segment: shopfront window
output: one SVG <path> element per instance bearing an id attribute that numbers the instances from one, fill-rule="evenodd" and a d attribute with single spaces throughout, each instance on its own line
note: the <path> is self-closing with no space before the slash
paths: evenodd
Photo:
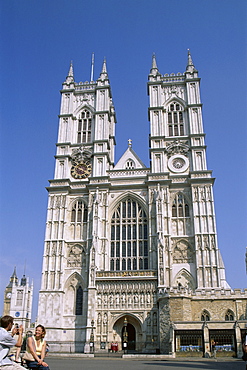
<path id="1" fill-rule="evenodd" d="M 236 344 L 235 339 L 234 330 L 210 330 L 209 335 L 210 333 L 210 343 L 214 342 L 216 343 L 215 348 L 218 354 L 223 354 L 226 352 L 235 352 L 236 350 Z"/>
<path id="2" fill-rule="evenodd" d="M 202 352 L 203 350 L 203 334 L 201 330 L 178 330 L 180 331 L 175 331 L 176 341 L 176 352 Z"/>

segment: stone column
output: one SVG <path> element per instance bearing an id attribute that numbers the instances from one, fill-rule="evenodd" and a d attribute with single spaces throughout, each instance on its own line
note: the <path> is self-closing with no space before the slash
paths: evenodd
<path id="1" fill-rule="evenodd" d="M 235 329 L 236 345 L 236 350 L 237 358 L 241 358 L 243 354 L 242 346 L 241 333 L 240 327 L 237 321 L 236 321 L 235 325 Z"/>
<path id="2" fill-rule="evenodd" d="M 203 325 L 203 330 L 204 346 L 204 357 L 209 358 L 207 357 L 211 357 L 210 348 L 209 334 L 209 330 L 206 321 Z"/>

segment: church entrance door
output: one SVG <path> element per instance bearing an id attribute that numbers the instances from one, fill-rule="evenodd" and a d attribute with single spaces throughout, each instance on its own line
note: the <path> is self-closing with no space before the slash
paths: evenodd
<path id="1" fill-rule="evenodd" d="M 128 342 L 127 349 L 130 350 L 135 350 L 136 348 L 136 331 L 133 325 L 129 323 L 127 324 Z M 124 341 L 124 326 L 122 329 L 122 344 Z"/>

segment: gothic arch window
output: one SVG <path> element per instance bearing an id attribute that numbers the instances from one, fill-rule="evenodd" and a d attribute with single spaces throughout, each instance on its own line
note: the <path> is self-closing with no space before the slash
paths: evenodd
<path id="1" fill-rule="evenodd" d="M 225 321 L 234 321 L 234 315 L 233 311 L 229 310 L 228 310 L 225 315 Z"/>
<path id="2" fill-rule="evenodd" d="M 189 206 L 183 194 L 179 193 L 175 195 L 175 197 L 172 204 L 172 217 L 180 218 L 181 217 L 189 217 Z"/>
<path id="3" fill-rule="evenodd" d="M 194 279 L 192 275 L 189 271 L 184 268 L 182 268 L 176 275 L 172 283 L 172 286 L 178 288 L 178 290 L 181 290 L 183 288 L 193 290 L 195 290 L 195 283 Z M 184 262 L 188 262 L 188 259 L 187 261 Z M 174 262 L 177 263 L 177 262 L 178 261 Z"/>
<path id="4" fill-rule="evenodd" d="M 210 321 L 210 315 L 208 311 L 204 310 L 201 315 L 201 321 Z"/>
<path id="5" fill-rule="evenodd" d="M 140 204 L 135 199 L 128 198 L 122 201 L 121 201 L 117 208 L 114 212 L 111 221 L 111 233 L 110 268 L 112 271 L 127 270 L 144 270 L 149 268 L 148 259 L 148 225 L 146 213 Z"/>
<path id="6" fill-rule="evenodd" d="M 87 222 L 88 213 L 88 209 L 86 205 L 80 200 L 79 200 L 75 202 L 72 208 L 71 217 L 71 222 L 79 224 Z"/>
<path id="7" fill-rule="evenodd" d="M 83 290 L 81 286 L 79 286 L 76 291 L 76 300 L 75 315 L 82 315 L 83 305 Z"/>
<path id="8" fill-rule="evenodd" d="M 90 111 L 86 109 L 84 109 L 80 114 L 78 121 L 77 138 L 77 143 L 87 143 L 91 142 L 91 138 L 92 122 L 92 115 Z"/>
<path id="9" fill-rule="evenodd" d="M 128 159 L 126 162 L 125 167 L 127 169 L 135 169 L 135 163 L 132 159 Z"/>
<path id="10" fill-rule="evenodd" d="M 17 306 L 21 306 L 23 301 L 23 290 L 17 290 L 17 294 L 16 303 Z"/>
<path id="11" fill-rule="evenodd" d="M 184 130 L 184 111 L 183 106 L 176 102 L 173 102 L 169 105 L 168 110 L 168 130 L 169 136 L 183 136 L 185 135 Z"/>

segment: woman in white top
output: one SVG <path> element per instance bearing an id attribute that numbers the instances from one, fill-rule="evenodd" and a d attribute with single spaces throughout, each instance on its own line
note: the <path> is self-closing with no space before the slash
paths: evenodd
<path id="1" fill-rule="evenodd" d="M 49 370 L 49 366 L 48 365 L 44 360 L 46 353 L 46 342 L 44 339 L 44 337 L 46 333 L 44 326 L 40 325 L 38 325 L 35 330 L 35 335 L 27 339 L 27 352 L 28 352 L 32 355 L 33 359 L 33 361 L 28 361 L 26 360 L 28 367 L 28 368 L 33 369 L 45 370 Z"/>

